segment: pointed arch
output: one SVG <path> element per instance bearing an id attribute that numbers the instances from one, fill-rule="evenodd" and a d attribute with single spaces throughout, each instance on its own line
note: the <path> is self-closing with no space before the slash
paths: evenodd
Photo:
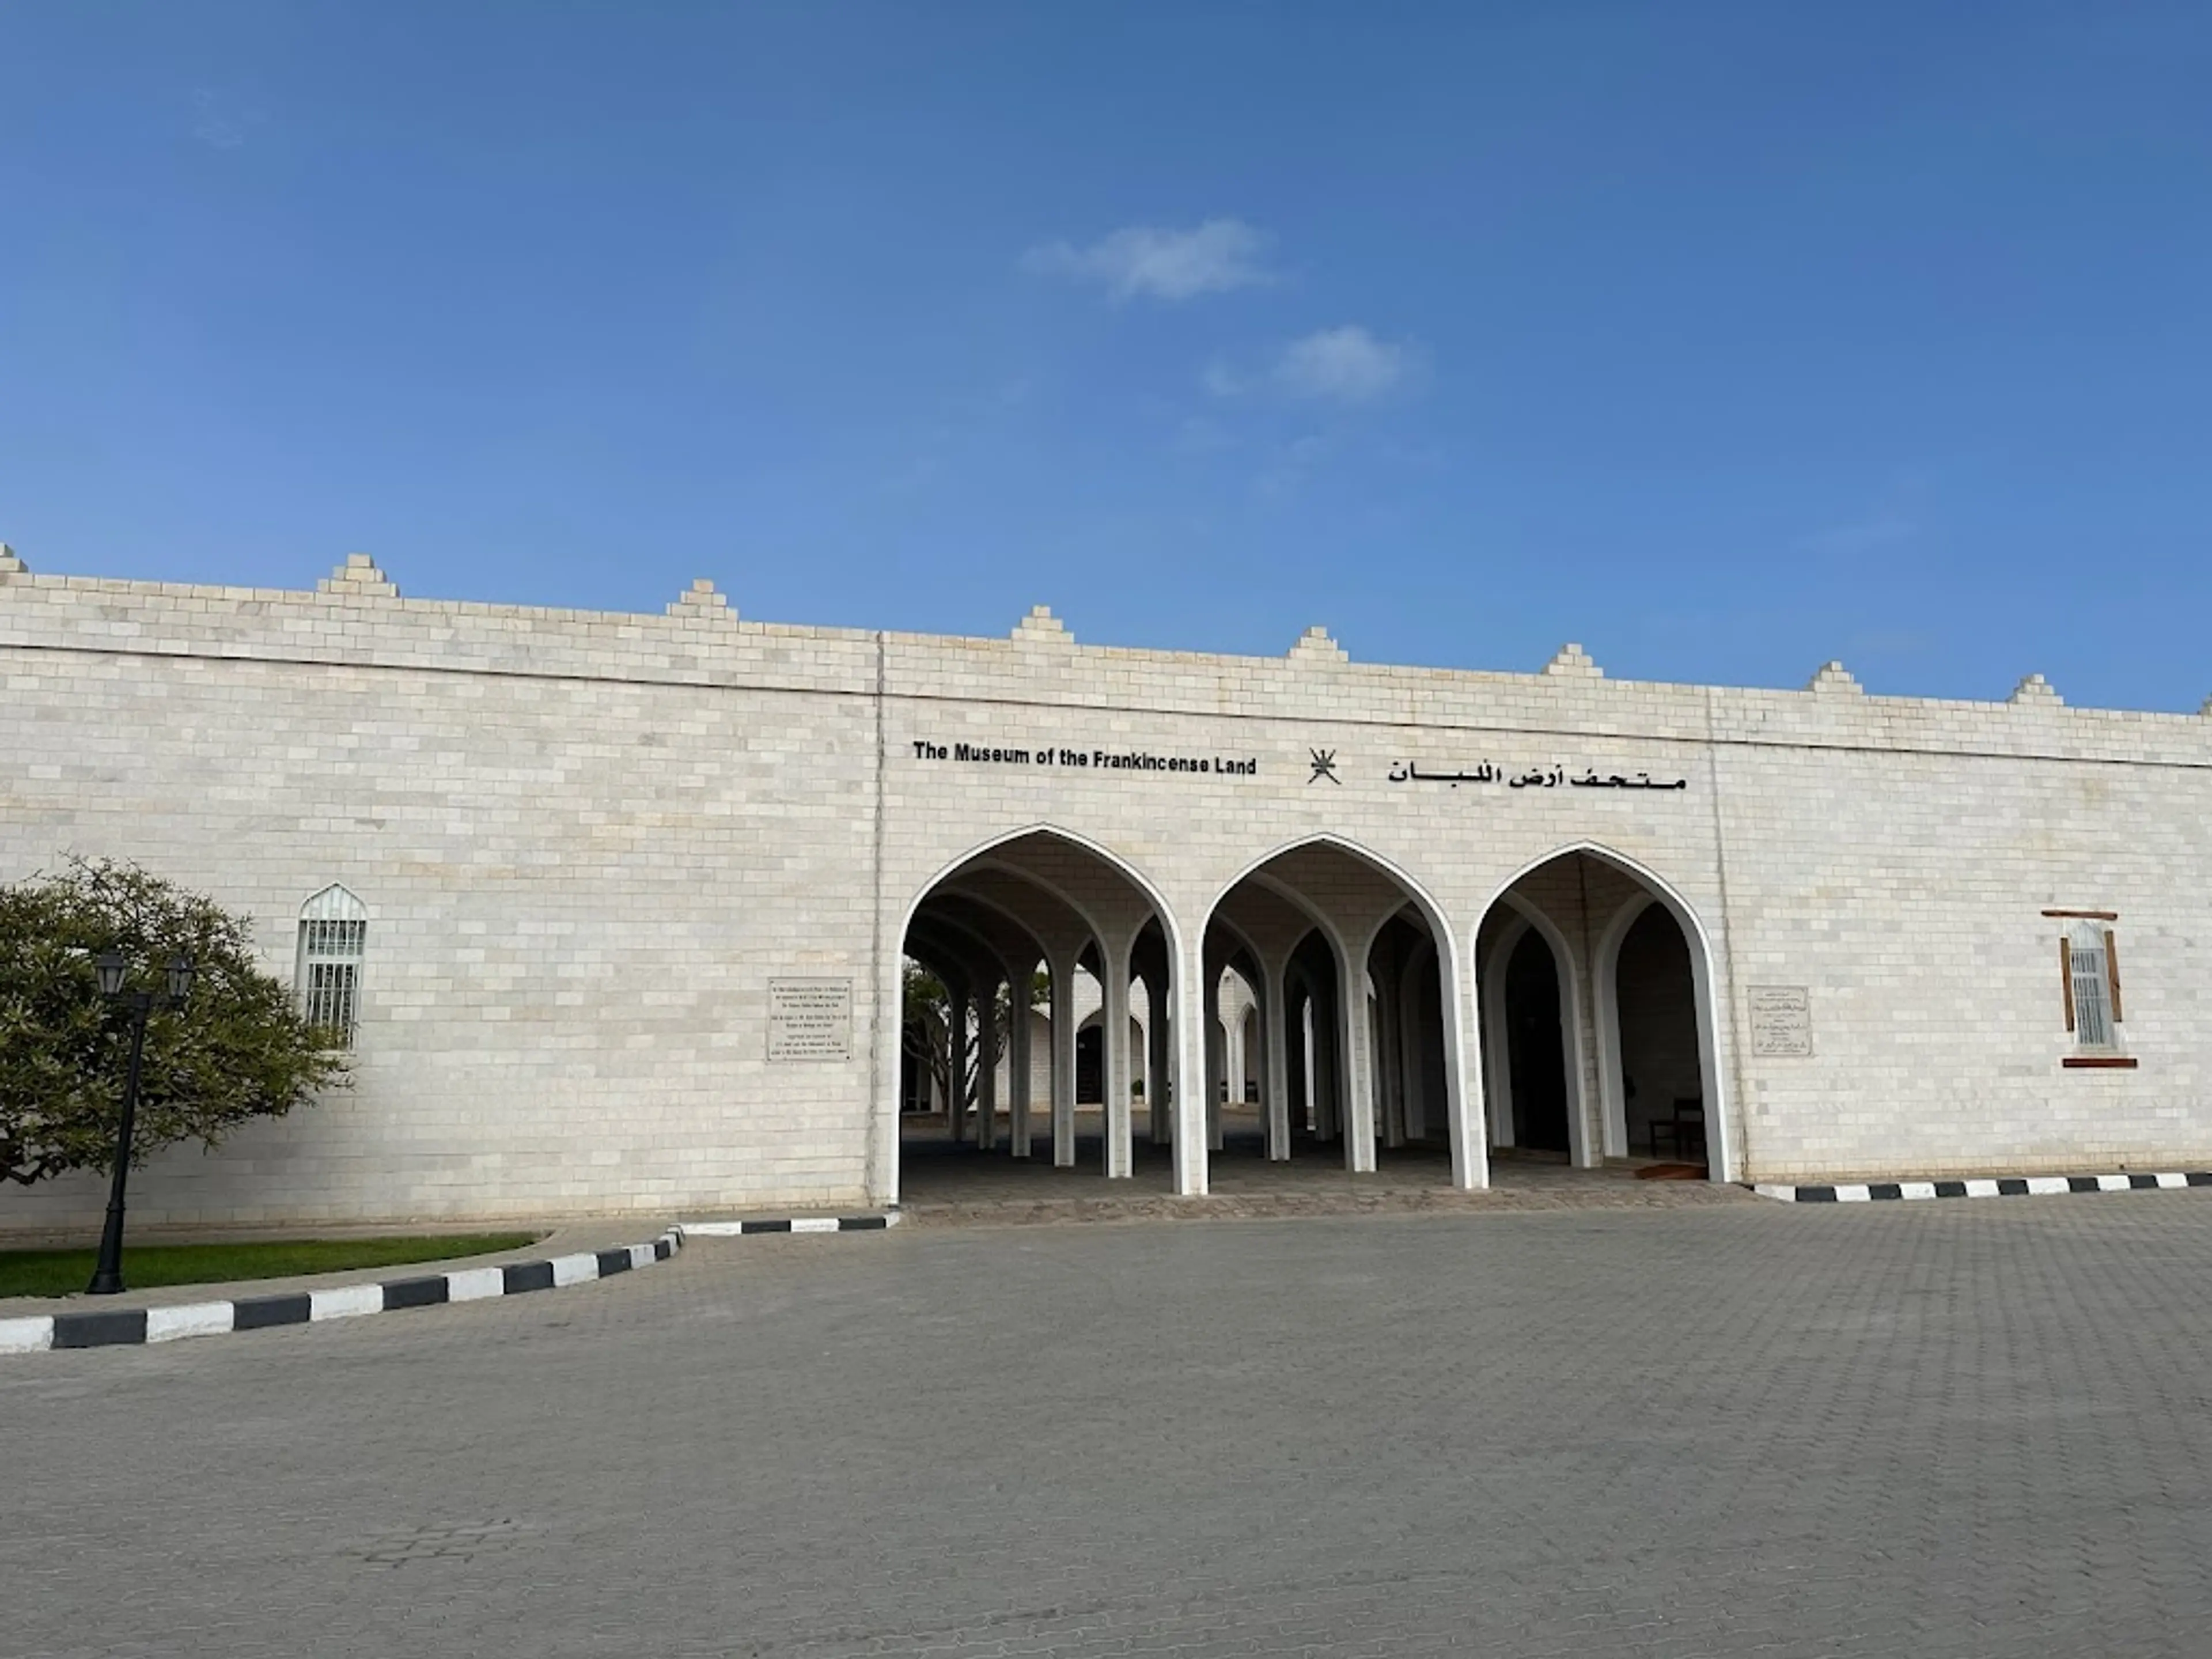
<path id="1" fill-rule="evenodd" d="M 1619 973 L 1621 950 L 1632 927 L 1659 898 L 1648 890 L 1640 890 L 1619 907 L 1598 936 L 1591 970 L 1602 1150 L 1606 1157 L 1626 1157 L 1629 1152 L 1625 1066 L 1620 1027 Z"/>
<path id="2" fill-rule="evenodd" d="M 1182 939 L 1172 909 L 1156 884 L 1126 858 L 1090 836 L 1049 822 L 1041 821 L 988 837 L 939 868 L 908 899 L 900 917 L 899 930 L 902 937 L 919 908 L 939 886 L 963 868 L 983 860 L 997 849 L 1035 835 L 1055 838 L 1093 855 L 1113 868 L 1140 892 L 1159 916 L 1171 950 Z M 1077 913 L 1103 943 L 1108 935 L 1085 906 L 1034 872 L 1011 861 L 992 860 L 988 866 L 1027 881 L 1052 894 Z"/>
<path id="3" fill-rule="evenodd" d="M 1326 831 L 1302 835 L 1281 843 L 1251 861 L 1217 890 L 1205 908 L 1209 918 L 1237 884 L 1284 856 L 1310 846 L 1328 846 L 1364 863 L 1400 886 L 1408 895 L 1441 939 L 1449 945 L 1455 936 L 1443 908 L 1419 880 L 1387 856 L 1346 836 Z"/>
<path id="4" fill-rule="evenodd" d="M 1266 959 L 1243 927 L 1229 918 L 1208 916 L 1208 927 L 1218 925 L 1233 943 L 1232 956 L 1240 951 L 1249 957 L 1263 979 L 1268 971 Z"/>
<path id="5" fill-rule="evenodd" d="M 1644 887 L 1673 916 L 1689 945 L 1696 1007 L 1700 1063 L 1705 1093 L 1705 1117 L 1710 1133 L 1708 1154 L 1711 1178 L 1717 1182 L 1735 1180 L 1738 1160 L 1729 1079 L 1723 1063 L 1724 1056 L 1720 1015 L 1725 988 L 1712 935 L 1697 909 L 1674 884 L 1633 856 L 1594 840 L 1578 840 L 1561 844 L 1522 865 L 1497 885 L 1476 917 L 1476 934 L 1498 903 L 1523 878 L 1560 859 L 1575 854 L 1587 855 L 1607 864 Z"/>
<path id="6" fill-rule="evenodd" d="M 310 896 L 300 907 L 299 920 L 307 922 L 328 921 L 337 922 L 366 921 L 368 918 L 368 907 L 356 895 L 341 884 L 331 884 Z"/>
<path id="7" fill-rule="evenodd" d="M 1512 917 L 1501 927 L 1488 952 L 1474 963 L 1480 1004 L 1480 1056 L 1486 1109 L 1494 1104 L 1496 1110 L 1486 1110 L 1490 1145 L 1500 1147 L 1512 1146 L 1515 1132 L 1511 1110 L 1508 1046 L 1501 1037 L 1505 1030 L 1504 974 L 1511 953 L 1531 927 L 1516 908 Z"/>
<path id="8" fill-rule="evenodd" d="M 1138 929 L 1123 939 L 1118 927 L 1108 927 L 1097 908 L 1041 872 L 1012 858 L 992 856 L 1013 844 L 1034 838 L 1054 842 L 1085 854 L 1125 882 L 1158 921 L 1167 941 L 1172 972 L 1180 966 L 1184 934 L 1181 922 L 1159 885 L 1127 857 L 1091 836 L 1049 821 L 1036 821 L 988 836 L 941 865 L 908 896 L 900 910 L 895 947 L 884 954 L 878 987 L 880 1016 L 888 1031 L 900 1029 L 902 992 L 900 950 L 923 906 L 945 884 L 966 869 L 988 870 L 1023 882 L 1054 899 L 1086 927 L 1107 959 L 1125 961 Z M 870 1183 L 881 1201 L 895 1205 L 898 1202 L 900 1179 L 899 1081 L 895 1054 L 886 1059 L 887 1044 L 878 1042 L 876 1085 L 877 1110 Z"/>
<path id="9" fill-rule="evenodd" d="M 1371 925 L 1360 940 L 1346 940 L 1326 917 L 1288 884 L 1261 873 L 1278 860 L 1308 847 L 1328 848 L 1364 866 L 1402 892 L 1427 925 L 1438 952 L 1439 995 L 1452 1185 L 1465 1189 L 1489 1185 L 1480 1082 L 1470 1075 L 1468 1065 L 1468 988 L 1465 962 L 1449 915 L 1423 881 L 1391 858 L 1351 837 L 1326 830 L 1291 837 L 1253 859 L 1218 887 L 1205 908 L 1201 926 L 1208 922 L 1239 884 L 1253 879 L 1291 902 L 1315 921 L 1340 958 L 1347 1006 L 1356 1010 L 1373 941 L 1388 915 Z"/>
<path id="10" fill-rule="evenodd" d="M 1509 890 L 1498 896 L 1515 915 L 1492 947 L 1487 962 L 1478 965 L 1485 1024 L 1485 1081 L 1498 1107 L 1491 1126 L 1493 1145 L 1513 1146 L 1510 1034 L 1506 1026 L 1505 972 L 1515 950 L 1531 932 L 1543 940 L 1553 963 L 1560 990 L 1562 1060 L 1565 1076 L 1570 1161 L 1577 1168 L 1594 1167 L 1600 1160 L 1592 1152 L 1583 1083 L 1585 1058 L 1579 965 L 1568 939 L 1547 915 Z"/>

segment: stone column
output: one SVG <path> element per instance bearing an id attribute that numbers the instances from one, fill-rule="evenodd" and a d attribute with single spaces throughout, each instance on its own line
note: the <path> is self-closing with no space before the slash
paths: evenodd
<path id="1" fill-rule="evenodd" d="M 1171 1108 L 1169 986 L 1165 975 L 1157 975 L 1146 981 L 1148 998 L 1146 1081 L 1150 1139 L 1155 1146 L 1170 1145 L 1173 1134 Z"/>
<path id="2" fill-rule="evenodd" d="M 1127 950 L 1102 942 L 1101 953 L 1103 972 L 1102 1018 L 1102 1048 L 1104 1103 L 1105 1174 L 1110 1178 L 1129 1178 L 1133 1170 L 1133 1132 L 1132 1103 L 1133 1053 L 1129 1032 L 1129 963 Z"/>
<path id="3" fill-rule="evenodd" d="M 1194 940 L 1187 943 L 1172 964 L 1175 1111 L 1176 1190 L 1182 1196 L 1200 1196 L 1209 1191 L 1209 1167 L 1205 1113 L 1193 1106 L 1194 1095 L 1203 1091 L 1205 1012 L 1203 943 Z"/>
<path id="4" fill-rule="evenodd" d="M 1072 1168 L 1075 1165 L 1076 1018 L 1074 1011 L 1073 977 L 1077 968 L 1073 955 L 1053 957 L 1049 962 L 1051 1021 L 1053 1162 L 1055 1168 Z"/>
<path id="5" fill-rule="evenodd" d="M 968 1024 L 970 1003 L 969 992 L 963 981 L 947 981 L 949 1006 L 947 1109 L 950 1139 L 957 1143 L 964 1138 L 967 1060 L 969 1053 Z"/>
<path id="6" fill-rule="evenodd" d="M 1438 945 L 1439 998 L 1442 1007 L 1445 1096 L 1437 1104 L 1445 1118 L 1451 1142 L 1454 1185 L 1465 1189 L 1482 1189 L 1490 1185 L 1484 1073 L 1479 1060 L 1480 1026 L 1477 1018 L 1477 985 L 1458 958 Z"/>
<path id="7" fill-rule="evenodd" d="M 1221 1078 L 1228 1085 L 1228 1106 L 1243 1106 L 1243 1074 L 1245 1068 L 1243 1052 L 1243 1009 L 1239 1009 L 1233 1021 L 1224 1012 L 1221 1018 Z"/>
<path id="8" fill-rule="evenodd" d="M 1221 1024 L 1219 989 L 1220 970 L 1218 965 L 1210 965 L 1204 987 L 1205 1057 L 1203 1097 L 1208 1153 L 1223 1150 L 1222 1092 L 1224 1035 Z"/>
<path id="9" fill-rule="evenodd" d="M 1298 1103 L 1311 1133 L 1319 1140 L 1328 1139 L 1328 1121 L 1325 1109 L 1327 1091 L 1318 1072 L 1324 1048 L 1316 1024 L 1314 1002 L 1310 992 L 1304 1006 L 1300 1036 L 1304 1054 L 1304 1097 Z"/>
<path id="10" fill-rule="evenodd" d="M 1342 1055 L 1338 1073 L 1349 1097 L 1343 1102 L 1342 1120 L 1346 1170 L 1352 1173 L 1370 1173 L 1376 1169 L 1376 1119 L 1373 1066 L 1370 1054 L 1371 1029 L 1364 973 L 1347 968 L 1344 972 L 1337 1031 Z"/>
<path id="11" fill-rule="evenodd" d="M 1394 957 L 1376 982 L 1378 994 L 1375 1015 L 1382 1085 L 1381 1113 L 1383 1146 L 1389 1148 L 1401 1147 L 1406 1142 L 1404 1056 L 1400 1006 L 1402 982 L 1401 966 Z"/>
<path id="12" fill-rule="evenodd" d="M 1511 1085 L 1510 1054 L 1511 1039 L 1504 986 L 1512 949 L 1525 931 L 1526 923 L 1509 928 L 1503 940 L 1494 947 L 1476 988 L 1480 1015 L 1479 1064 L 1482 1072 L 1486 1115 L 1490 1146 L 1506 1150 L 1516 1146 L 1515 1109 Z"/>
<path id="13" fill-rule="evenodd" d="M 1569 1081 L 1570 1109 L 1578 1132 L 1570 1136 L 1574 1167 L 1595 1169 L 1603 1167 L 1606 1128 L 1601 1088 L 1590 1059 L 1601 1052 L 1595 1024 L 1595 985 L 1593 965 L 1585 953 L 1569 947 L 1569 963 L 1561 972 L 1565 1066 Z"/>
<path id="14" fill-rule="evenodd" d="M 1423 1060 L 1425 1022 L 1418 995 L 1407 995 L 1407 987 L 1419 985 L 1423 976 L 1419 971 L 1423 953 L 1417 949 L 1401 968 L 1398 983 L 1398 1047 L 1402 1091 L 1402 1127 L 1405 1138 L 1412 1141 L 1425 1139 L 1428 1133 L 1427 1083 Z M 1439 1018 L 1440 1034 L 1444 1042 L 1447 1064 L 1450 1051 L 1450 1031 Z"/>
<path id="15" fill-rule="evenodd" d="M 1030 1118 L 1032 1089 L 1032 1018 L 1031 995 L 1036 964 L 1018 964 L 1011 970 L 1009 1026 L 1007 1036 L 1008 1084 L 1011 1156 L 1024 1160 L 1030 1156 L 1031 1127 Z"/>
<path id="16" fill-rule="evenodd" d="M 1339 1142 L 1340 1151 L 1345 1142 L 1345 1085 L 1342 1073 L 1341 996 L 1332 999 L 1333 1009 L 1330 1021 L 1322 1022 L 1316 1007 L 1312 1034 L 1313 1065 L 1310 1074 L 1314 1079 L 1316 1134 L 1320 1140 Z"/>
<path id="17" fill-rule="evenodd" d="M 995 1151 L 997 1127 L 997 1080 L 998 1056 L 994 1053 L 997 1013 L 998 987 L 994 978 L 981 981 L 981 991 L 977 1004 L 978 1104 L 976 1121 L 976 1146 L 986 1152 Z"/>
<path id="18" fill-rule="evenodd" d="M 1285 980 L 1287 963 L 1278 962 L 1267 968 L 1264 992 L 1263 1039 L 1266 1058 L 1262 1092 L 1267 1115 L 1267 1157 L 1272 1161 L 1287 1161 L 1290 1156 L 1291 1118 L 1288 1058 L 1288 1024 Z"/>

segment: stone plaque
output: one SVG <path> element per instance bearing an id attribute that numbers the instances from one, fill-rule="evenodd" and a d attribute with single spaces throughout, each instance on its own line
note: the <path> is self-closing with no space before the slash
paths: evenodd
<path id="1" fill-rule="evenodd" d="M 852 987 L 850 979 L 774 979 L 769 981 L 768 1060 L 771 1061 L 833 1061 L 852 1058 Z"/>
<path id="2" fill-rule="evenodd" d="M 1752 987 L 1748 992 L 1753 1051 L 1757 1056 L 1809 1057 L 1813 1053 L 1808 988 L 1800 987 Z"/>

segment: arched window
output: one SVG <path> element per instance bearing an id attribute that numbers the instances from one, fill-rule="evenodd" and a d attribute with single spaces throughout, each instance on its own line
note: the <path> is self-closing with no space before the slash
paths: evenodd
<path id="1" fill-rule="evenodd" d="M 329 1031 L 340 1047 L 352 1047 L 358 1016 L 361 968 L 365 953 L 367 908 L 361 900 L 342 885 L 332 884 L 313 896 L 302 906 L 300 915 L 295 989 L 301 1012 L 307 1023 Z"/>
<path id="2" fill-rule="evenodd" d="M 2118 1048 L 2117 1029 L 2121 1015 L 2115 945 L 2112 932 L 2100 921 L 2075 921 L 2064 936 L 2069 1029 L 2075 1033 L 2077 1045 L 2085 1051 L 2110 1051 Z"/>

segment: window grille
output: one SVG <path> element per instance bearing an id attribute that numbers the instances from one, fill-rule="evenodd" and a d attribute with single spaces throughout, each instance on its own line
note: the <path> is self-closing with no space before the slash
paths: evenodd
<path id="1" fill-rule="evenodd" d="M 2116 959 L 2112 933 L 2092 923 L 2081 923 L 2071 927 L 2063 940 L 2069 1030 L 2074 1030 L 2078 1045 L 2083 1049 L 2111 1049 L 2117 1047 L 2116 1027 L 2119 1016 Z"/>
<path id="2" fill-rule="evenodd" d="M 359 1012 L 361 969 L 365 954 L 367 921 L 366 906 L 343 886 L 332 885 L 312 897 L 301 910 L 296 989 L 302 1016 L 309 1024 L 324 1029 L 343 1047 L 353 1046 Z"/>

